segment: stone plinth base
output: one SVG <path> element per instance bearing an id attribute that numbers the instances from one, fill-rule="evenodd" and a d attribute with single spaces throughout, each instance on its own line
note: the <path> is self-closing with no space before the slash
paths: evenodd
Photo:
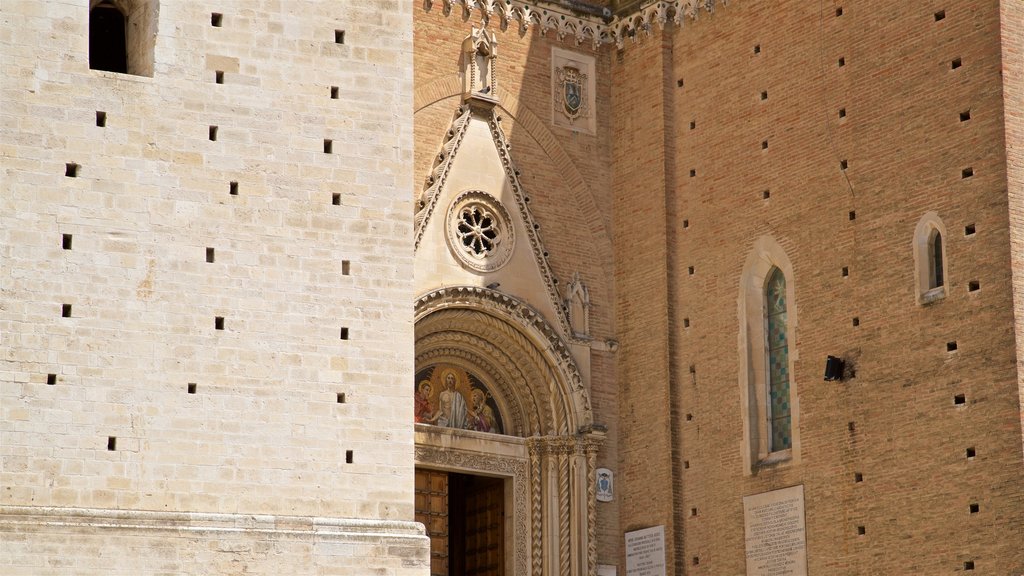
<path id="1" fill-rule="evenodd" d="M 420 525 L 413 522 L 354 520 L 314 517 L 157 512 L 70 508 L 0 506 L 0 572 L 6 575 L 147 575 L 151 574 L 258 575 L 281 574 L 423 576 L 429 573 L 429 543 Z"/>

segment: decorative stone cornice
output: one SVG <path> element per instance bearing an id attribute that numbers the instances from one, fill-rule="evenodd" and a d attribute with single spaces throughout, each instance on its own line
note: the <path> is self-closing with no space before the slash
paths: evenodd
<path id="1" fill-rule="evenodd" d="M 652 29 L 652 24 L 657 24 L 662 31 L 669 22 L 682 27 L 687 19 L 697 20 L 702 9 L 712 14 L 717 3 L 726 4 L 727 0 L 659 0 L 648 3 L 632 14 L 622 17 L 617 17 L 609 24 L 609 33 L 610 37 L 607 41 L 613 41 L 619 49 L 623 48 L 627 37 L 635 43 L 640 32 L 649 37 Z"/>
<path id="2" fill-rule="evenodd" d="M 589 41 L 595 50 L 603 44 L 613 43 L 619 48 L 624 48 L 626 38 L 636 42 L 640 33 L 649 37 L 653 23 L 664 29 L 669 22 L 682 27 L 686 19 L 696 20 L 702 10 L 712 13 L 718 3 L 725 4 L 728 0 L 651 0 L 631 14 L 616 16 L 608 21 L 590 14 L 582 14 L 566 8 L 524 0 L 424 0 L 424 9 L 430 11 L 435 3 L 440 3 L 443 14 L 450 15 L 455 6 L 461 6 L 463 18 L 469 18 L 474 12 L 478 12 L 483 23 L 487 23 L 495 17 L 503 31 L 511 25 L 518 26 L 520 34 L 525 34 L 530 26 L 538 26 L 542 36 L 553 30 L 561 41 L 568 36 L 573 37 L 577 46 Z"/>

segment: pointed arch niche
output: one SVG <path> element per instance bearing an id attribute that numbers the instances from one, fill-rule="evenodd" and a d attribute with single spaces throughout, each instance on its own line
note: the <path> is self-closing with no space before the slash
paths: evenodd
<path id="1" fill-rule="evenodd" d="M 596 455 L 605 435 L 594 429 L 590 402 L 579 371 L 562 337 L 532 308 L 515 298 L 493 290 L 469 286 L 440 288 L 417 299 L 415 311 L 416 373 L 424 378 L 416 383 L 415 394 L 426 380 L 460 392 L 469 405 L 474 388 L 488 390 L 492 410 L 501 417 L 502 434 L 480 432 L 472 426 L 417 422 L 416 427 L 416 468 L 505 479 L 506 527 L 505 573 L 540 575 L 554 573 L 585 576 L 596 572 L 596 536 L 595 483 Z M 437 412 L 436 406 L 418 412 L 422 414 Z M 436 400 L 440 391 L 431 391 Z"/>
<path id="2" fill-rule="evenodd" d="M 793 368 L 798 356 L 796 345 L 797 312 L 792 264 L 781 246 L 772 238 L 765 236 L 757 240 L 746 262 L 741 276 L 738 302 L 739 334 L 739 382 L 743 421 L 743 463 L 746 474 L 754 474 L 758 468 L 788 462 L 797 464 L 800 460 L 799 407 L 797 389 Z M 780 432 L 779 425 L 789 429 Z M 781 309 L 781 320 L 777 312 Z"/>

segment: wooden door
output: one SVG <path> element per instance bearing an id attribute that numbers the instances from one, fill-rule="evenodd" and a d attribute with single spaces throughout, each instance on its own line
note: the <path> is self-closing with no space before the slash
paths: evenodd
<path id="1" fill-rule="evenodd" d="M 463 486 L 464 510 L 464 556 L 465 576 L 502 576 L 504 572 L 504 484 L 503 479 L 474 476 L 468 476 Z"/>
<path id="2" fill-rule="evenodd" d="M 415 519 L 423 524 L 430 540 L 431 576 L 449 576 L 449 475 L 445 472 L 416 469 L 415 474 Z"/>

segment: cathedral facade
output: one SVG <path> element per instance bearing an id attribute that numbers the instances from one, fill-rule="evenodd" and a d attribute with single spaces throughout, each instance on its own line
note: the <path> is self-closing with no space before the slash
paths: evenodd
<path id="1" fill-rule="evenodd" d="M 0 572 L 7 574 L 321 574 L 585 576 L 1024 573 L 1024 23 L 1024 6 L 1017 0 L 842 1 L 422 0 L 334 1 L 13 0 L 0 4 L 0 255 Z"/>

